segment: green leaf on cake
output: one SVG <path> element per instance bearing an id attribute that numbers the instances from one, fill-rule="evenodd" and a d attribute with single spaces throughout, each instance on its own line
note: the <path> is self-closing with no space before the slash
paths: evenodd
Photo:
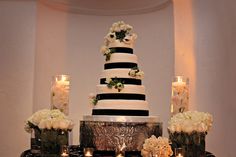
<path id="1" fill-rule="evenodd" d="M 117 39 L 121 41 L 123 41 L 124 37 L 125 38 L 127 31 L 122 30 L 119 32 L 115 32 L 116 38 Z"/>

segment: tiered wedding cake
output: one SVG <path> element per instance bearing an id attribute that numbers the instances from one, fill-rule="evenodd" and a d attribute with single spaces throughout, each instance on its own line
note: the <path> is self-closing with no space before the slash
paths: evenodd
<path id="1" fill-rule="evenodd" d="M 102 52 L 106 59 L 105 65 L 100 78 L 100 83 L 97 87 L 97 95 L 90 95 L 91 101 L 94 105 L 92 112 L 92 116 L 84 116 L 83 120 L 80 124 L 80 144 L 84 147 L 95 147 L 96 150 L 133 151 L 140 151 L 144 140 L 152 135 L 160 136 L 162 133 L 162 124 L 157 116 L 149 116 L 149 109 L 145 94 L 145 88 L 142 84 L 142 80 L 144 73 L 139 69 L 137 57 L 133 52 L 134 41 L 137 37 L 136 33 L 132 33 L 132 27 L 124 22 L 117 22 L 112 25 L 108 34 L 105 38 L 104 44 L 101 49 Z"/>
<path id="2" fill-rule="evenodd" d="M 137 56 L 133 52 L 134 41 L 138 36 L 130 31 L 132 31 L 132 27 L 122 22 L 118 22 L 113 24 L 108 34 L 105 38 L 104 45 L 101 49 L 101 53 L 102 52 L 106 58 L 106 62 L 104 66 L 100 80 L 100 85 L 97 85 L 96 103 L 93 110 L 93 115 L 108 115 L 131 116 L 148 116 L 149 114 L 148 104 L 145 98 L 145 88 L 142 84 L 143 72 L 139 70 Z"/>

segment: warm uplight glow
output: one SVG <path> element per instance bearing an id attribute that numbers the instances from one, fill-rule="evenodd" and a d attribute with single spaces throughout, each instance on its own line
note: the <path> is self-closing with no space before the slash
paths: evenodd
<path id="1" fill-rule="evenodd" d="M 193 1 L 189 1 L 185 0 L 183 1 L 175 0 L 173 1 L 174 5 L 174 21 L 175 45 L 175 75 L 184 75 L 189 77 L 191 81 L 190 89 L 191 91 L 191 95 L 190 104 L 195 106 L 195 92 L 196 70 L 195 41 L 196 40 L 195 31 L 194 19 L 195 19 L 193 12 Z M 192 106 L 191 107 L 190 109 L 194 109 L 196 107 Z"/>

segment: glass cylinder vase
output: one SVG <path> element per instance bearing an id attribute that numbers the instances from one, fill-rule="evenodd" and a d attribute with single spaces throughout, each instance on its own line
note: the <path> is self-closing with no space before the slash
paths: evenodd
<path id="1" fill-rule="evenodd" d="M 191 133 L 180 132 L 176 132 L 172 133 L 169 132 L 169 137 L 171 141 L 172 150 L 175 150 L 181 148 L 183 149 L 184 155 L 182 156 L 187 157 L 205 157 L 205 139 L 206 133 L 204 132 L 197 132 L 195 131 Z"/>
<path id="2" fill-rule="evenodd" d="M 58 157 L 61 153 L 61 147 L 67 145 L 68 145 L 68 131 L 58 130 L 53 130 L 43 129 L 41 133 L 41 156 L 44 157 Z"/>
<path id="3" fill-rule="evenodd" d="M 69 113 L 69 99 L 70 81 L 70 77 L 67 75 L 55 75 L 52 80 L 51 95 L 51 109 L 58 109 L 64 113 L 64 114 L 68 115 Z"/>
<path id="4" fill-rule="evenodd" d="M 40 154 L 41 150 L 40 152 L 41 148 L 41 133 L 40 129 L 36 128 L 33 128 L 31 134 L 31 148 L 30 150 L 32 154 L 37 155 L 35 154 Z"/>
<path id="5" fill-rule="evenodd" d="M 171 114 L 172 116 L 176 114 L 176 113 L 188 111 L 189 109 L 189 79 L 185 77 L 181 76 L 176 76 L 173 78 L 172 87 L 171 104 Z"/>

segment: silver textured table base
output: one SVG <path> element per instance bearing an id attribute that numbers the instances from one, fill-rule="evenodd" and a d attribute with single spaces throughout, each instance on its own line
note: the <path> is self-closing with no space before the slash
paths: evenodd
<path id="1" fill-rule="evenodd" d="M 84 116 L 84 120 L 80 121 L 80 145 L 83 147 L 93 147 L 97 150 L 110 151 L 110 150 L 119 152 L 120 150 L 127 151 L 140 151 L 145 140 L 152 135 L 158 136 L 157 137 L 162 135 L 162 124 L 158 117 L 139 117 L 117 116 Z"/>

